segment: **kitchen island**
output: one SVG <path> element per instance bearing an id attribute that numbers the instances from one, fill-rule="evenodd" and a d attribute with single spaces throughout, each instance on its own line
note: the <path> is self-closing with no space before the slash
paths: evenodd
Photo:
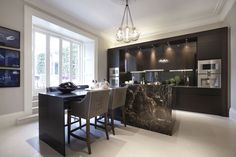
<path id="1" fill-rule="evenodd" d="M 174 119 L 172 117 L 172 108 L 171 104 L 172 100 L 172 90 L 170 86 L 166 85 L 146 85 L 136 84 L 134 85 L 129 85 L 128 88 L 127 92 L 125 108 L 126 110 L 126 118 L 127 124 L 145 129 L 166 134 L 168 135 L 172 135 L 172 131 L 174 123 Z"/>

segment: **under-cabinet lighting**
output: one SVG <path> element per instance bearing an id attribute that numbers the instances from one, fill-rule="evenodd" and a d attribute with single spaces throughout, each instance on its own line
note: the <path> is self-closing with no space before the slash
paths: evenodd
<path id="1" fill-rule="evenodd" d="M 153 69 L 149 70 L 143 70 L 146 72 L 161 72 L 165 70 L 163 69 Z"/>
<path id="2" fill-rule="evenodd" d="M 168 70 L 171 72 L 190 72 L 194 70 L 192 69 L 179 69 L 175 70 Z"/>
<path id="3" fill-rule="evenodd" d="M 132 71 L 129 73 L 145 73 L 145 71 Z"/>

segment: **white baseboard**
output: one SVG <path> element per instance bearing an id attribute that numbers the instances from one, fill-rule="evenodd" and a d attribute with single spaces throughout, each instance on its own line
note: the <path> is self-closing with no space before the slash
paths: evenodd
<path id="1" fill-rule="evenodd" d="M 232 120 L 236 122 L 236 110 L 231 108 L 229 114 L 229 118 Z"/>
<path id="2" fill-rule="evenodd" d="M 26 113 L 22 111 L 23 112 L 18 112 L 10 114 L 0 116 L 0 129 L 3 128 L 4 128 L 16 125 L 16 122 L 17 118 L 21 117 L 25 115 L 26 115 Z"/>

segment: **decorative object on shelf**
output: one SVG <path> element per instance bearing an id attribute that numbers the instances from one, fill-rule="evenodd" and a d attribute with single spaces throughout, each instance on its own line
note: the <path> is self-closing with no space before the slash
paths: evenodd
<path id="1" fill-rule="evenodd" d="M 10 29 L 3 27 L 0 26 L 0 46 L 4 46 L 18 49 L 20 48 L 20 32 L 15 30 Z"/>
<path id="2" fill-rule="evenodd" d="M 20 66 L 20 52 L 16 50 L 12 50 L 3 48 L 0 48 L 0 66 L 3 67 L 8 67 L 19 68 Z"/>
<path id="3" fill-rule="evenodd" d="M 133 23 L 133 22 L 130 10 L 128 3 L 128 0 L 126 0 L 126 4 L 122 20 L 121 24 L 118 30 L 117 31 L 116 36 L 116 40 L 120 42 L 122 41 L 126 43 L 128 43 L 132 41 L 135 41 L 139 39 L 140 34 L 135 27 Z M 126 23 L 124 25 L 124 21 L 125 19 Z M 131 25 L 130 27 L 129 22 L 130 20 Z"/>
<path id="4" fill-rule="evenodd" d="M 0 87 L 20 87 L 20 70 L 6 69 L 0 69 Z"/>
<path id="5" fill-rule="evenodd" d="M 167 63 L 170 61 L 168 59 L 164 58 L 163 59 L 159 59 L 158 62 L 160 63 L 164 63 L 162 64 Z"/>
<path id="6" fill-rule="evenodd" d="M 64 82 L 66 83 L 61 83 L 59 86 L 58 91 L 59 89 L 62 93 L 66 94 L 64 93 L 69 93 L 77 89 L 77 87 L 74 83 L 70 82 Z"/>

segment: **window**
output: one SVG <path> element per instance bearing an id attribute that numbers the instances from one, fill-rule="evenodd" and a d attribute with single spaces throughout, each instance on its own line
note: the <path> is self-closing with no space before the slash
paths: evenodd
<path id="1" fill-rule="evenodd" d="M 34 50 L 35 48 L 34 55 L 34 83 L 35 89 L 41 89 L 46 87 L 46 35 L 38 32 L 35 32 L 35 38 L 34 43 L 35 41 L 35 45 Z"/>
<path id="2" fill-rule="evenodd" d="M 94 50 L 86 48 L 88 44 L 60 34 L 42 28 L 34 27 L 33 32 L 33 91 L 33 95 L 35 95 L 39 92 L 45 91 L 45 88 L 51 86 L 57 86 L 61 83 L 70 81 L 76 84 L 87 84 L 94 79 L 94 63 L 91 63 L 91 60 L 94 61 L 94 54 Z M 86 55 L 84 54 L 86 50 Z"/>

